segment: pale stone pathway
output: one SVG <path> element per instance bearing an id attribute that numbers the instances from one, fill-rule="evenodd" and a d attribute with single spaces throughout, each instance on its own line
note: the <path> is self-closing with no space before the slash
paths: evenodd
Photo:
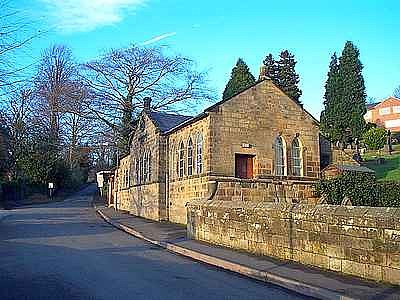
<path id="1" fill-rule="evenodd" d="M 340 295 L 354 299 L 400 299 L 400 287 L 390 286 L 362 280 L 353 277 L 340 275 L 332 272 L 328 272 L 315 268 L 307 267 L 296 263 L 277 260 L 267 257 L 254 256 L 249 254 L 188 239 L 186 235 L 186 227 L 166 222 L 157 222 L 133 216 L 126 213 L 118 212 L 111 208 L 99 207 L 97 208 L 114 223 L 123 225 L 134 230 L 150 240 L 158 241 L 162 243 L 167 243 L 182 247 L 191 251 L 210 256 L 221 262 L 223 268 L 223 262 L 239 264 L 245 268 L 267 272 L 273 277 L 275 275 L 280 278 L 286 279 L 295 290 L 297 284 L 311 287 L 317 289 L 321 288 L 320 295 L 326 294 L 326 299 L 337 297 L 334 295 Z"/>

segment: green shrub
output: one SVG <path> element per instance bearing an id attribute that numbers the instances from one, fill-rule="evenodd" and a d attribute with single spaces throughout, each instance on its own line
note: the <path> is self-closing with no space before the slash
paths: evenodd
<path id="1" fill-rule="evenodd" d="M 387 133 L 385 129 L 383 128 L 378 127 L 374 128 L 370 128 L 363 136 L 363 140 L 370 150 L 378 150 L 382 149 L 385 145 L 387 141 Z"/>
<path id="2" fill-rule="evenodd" d="M 325 196 L 328 203 L 337 205 L 341 204 L 342 200 L 346 196 L 350 198 L 354 206 L 373 206 L 396 207 L 400 207 L 400 182 L 392 181 L 388 181 L 378 182 L 374 174 L 355 172 L 347 172 L 335 178 L 326 180 L 322 179 L 316 184 L 315 189 L 320 196 Z"/>
<path id="3" fill-rule="evenodd" d="M 392 181 L 382 181 L 384 182 L 379 182 L 377 186 L 378 190 L 378 195 L 380 202 L 380 206 L 391 207 L 400 207 L 400 182 Z"/>

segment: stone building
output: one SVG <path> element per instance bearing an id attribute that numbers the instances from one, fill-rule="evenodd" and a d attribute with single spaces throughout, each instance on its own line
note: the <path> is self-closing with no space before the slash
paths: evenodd
<path id="1" fill-rule="evenodd" d="M 301 202 L 312 203 L 316 201 L 312 191 L 312 185 L 319 176 L 320 170 L 319 135 L 318 123 L 305 109 L 290 98 L 268 79 L 262 79 L 247 89 L 230 98 L 214 104 L 195 117 L 184 116 L 151 111 L 149 98 L 145 102 L 145 109 L 140 113 L 138 125 L 132 134 L 130 155 L 122 159 L 116 174 L 114 205 L 132 214 L 156 220 L 167 220 L 177 223 L 185 224 L 187 219 L 186 204 L 195 199 L 235 200 L 259 202 Z"/>

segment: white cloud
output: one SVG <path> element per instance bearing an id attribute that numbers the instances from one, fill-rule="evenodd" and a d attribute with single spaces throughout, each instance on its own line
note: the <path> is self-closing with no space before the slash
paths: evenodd
<path id="1" fill-rule="evenodd" d="M 159 41 L 172 36 L 176 35 L 176 32 L 169 32 L 171 33 L 167 33 L 156 36 L 148 40 L 141 43 L 141 45 L 148 45 Z"/>
<path id="2" fill-rule="evenodd" d="M 128 14 L 132 13 L 139 7 L 144 5 L 149 0 L 38 0 L 45 5 L 45 15 L 49 22 L 59 30 L 65 32 L 89 31 L 102 26 L 111 25 L 118 23 Z"/>

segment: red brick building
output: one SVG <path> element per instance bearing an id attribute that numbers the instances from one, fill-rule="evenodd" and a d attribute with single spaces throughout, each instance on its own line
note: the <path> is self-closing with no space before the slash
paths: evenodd
<path id="1" fill-rule="evenodd" d="M 364 116 L 364 119 L 368 122 L 377 124 L 379 126 L 384 127 L 389 130 L 396 133 L 400 132 L 400 99 L 392 96 L 384 100 L 379 103 L 367 105 L 367 112 Z"/>

